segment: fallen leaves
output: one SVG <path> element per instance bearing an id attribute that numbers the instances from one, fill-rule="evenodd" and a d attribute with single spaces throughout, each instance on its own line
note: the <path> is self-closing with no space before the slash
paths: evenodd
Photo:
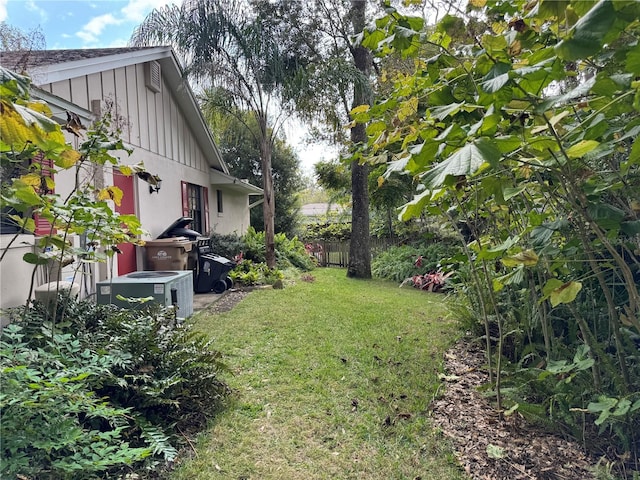
<path id="1" fill-rule="evenodd" d="M 569 480 L 587 480 L 595 478 L 591 468 L 596 464 L 575 442 L 549 434 L 523 421 L 517 413 L 503 419 L 498 416 L 494 407 L 476 389 L 488 382 L 488 376 L 484 370 L 484 353 L 470 343 L 462 341 L 445 354 L 445 373 L 440 377 L 446 384 L 445 394 L 433 403 L 433 421 L 450 440 L 460 463 L 473 480 L 547 480 L 559 478 Z"/>

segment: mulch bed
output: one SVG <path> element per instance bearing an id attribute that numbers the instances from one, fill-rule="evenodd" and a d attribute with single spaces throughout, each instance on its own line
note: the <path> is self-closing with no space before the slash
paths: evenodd
<path id="1" fill-rule="evenodd" d="M 517 413 L 508 417 L 500 418 L 492 404 L 478 392 L 477 388 L 488 382 L 488 375 L 484 368 L 484 352 L 465 339 L 445 353 L 446 386 L 445 393 L 433 403 L 433 421 L 450 440 L 460 463 L 473 480 L 508 480 L 533 479 L 540 480 L 563 479 L 587 480 L 596 478 L 593 473 L 593 467 L 597 462 L 592 458 L 574 441 L 549 434 L 526 422 Z"/>

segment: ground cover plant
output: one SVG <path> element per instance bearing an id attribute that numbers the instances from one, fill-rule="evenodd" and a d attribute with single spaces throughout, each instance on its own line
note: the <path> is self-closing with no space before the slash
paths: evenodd
<path id="1" fill-rule="evenodd" d="M 374 479 L 464 479 L 441 437 L 433 430 L 428 417 L 429 406 L 441 387 L 442 352 L 458 336 L 453 320 L 447 317 L 444 296 L 426 294 L 413 289 L 398 289 L 397 284 L 386 281 L 366 282 L 345 278 L 345 271 L 338 269 L 318 269 L 293 284 L 287 283 L 284 290 L 256 290 L 229 312 L 213 315 L 203 310 L 195 320 L 198 328 L 212 337 L 225 355 L 224 359 L 233 374 L 227 379 L 234 392 L 229 408 L 215 420 L 213 428 L 201 437 L 194 457 L 179 468 L 172 479 L 242 478 L 279 479 L 361 478 Z"/>
<path id="2" fill-rule="evenodd" d="M 53 315 L 40 303 L 11 311 L 13 323 L 3 329 L 0 338 L 0 370 L 2 374 L 2 392 L 0 399 L 1 476 L 9 478 L 60 479 L 110 478 L 133 471 L 164 471 L 167 463 L 175 460 L 187 434 L 199 429 L 215 414 L 228 390 L 219 373 L 225 368 L 210 340 L 187 325 L 176 325 L 172 312 L 157 308 L 137 310 L 128 310 L 60 297 Z"/>

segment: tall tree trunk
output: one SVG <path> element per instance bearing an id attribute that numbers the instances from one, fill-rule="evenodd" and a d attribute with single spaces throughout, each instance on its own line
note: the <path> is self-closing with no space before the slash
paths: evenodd
<path id="1" fill-rule="evenodd" d="M 264 196 L 263 211 L 265 238 L 265 254 L 267 266 L 271 268 L 276 268 L 275 243 L 274 239 L 275 235 L 275 200 L 273 183 L 272 164 L 272 147 L 271 140 L 268 133 L 266 118 L 258 116 L 259 125 L 261 130 L 260 147 Z"/>
<path id="2" fill-rule="evenodd" d="M 347 276 L 354 278 L 371 278 L 371 268 L 369 230 L 369 220 L 368 165 L 353 161 L 351 165 L 352 193 L 352 227 Z M 369 51 L 360 45 L 351 48 L 356 68 L 362 73 L 362 80 L 355 82 L 353 107 L 371 103 L 371 92 L 368 82 L 372 61 Z M 362 32 L 365 25 L 365 12 L 366 2 L 362 0 L 351 0 L 351 20 L 354 34 Z M 351 140 L 354 145 L 367 143 L 365 125 L 359 124 L 351 128 Z"/>

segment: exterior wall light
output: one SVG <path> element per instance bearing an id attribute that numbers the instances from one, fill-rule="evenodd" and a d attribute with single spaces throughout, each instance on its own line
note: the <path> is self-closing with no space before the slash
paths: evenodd
<path id="1" fill-rule="evenodd" d="M 161 187 L 162 180 L 156 177 L 155 185 L 150 183 L 149 186 L 149 193 L 151 194 L 154 192 L 158 193 Z"/>

